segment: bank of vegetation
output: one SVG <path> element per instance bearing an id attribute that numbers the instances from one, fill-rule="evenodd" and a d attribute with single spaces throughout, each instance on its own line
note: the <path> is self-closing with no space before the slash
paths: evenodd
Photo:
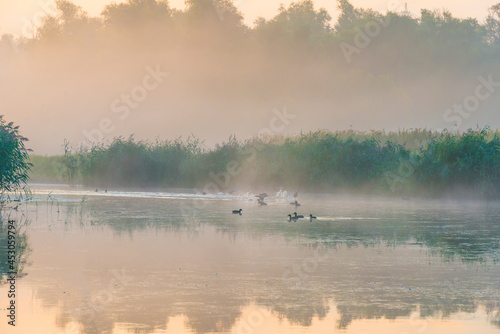
<path id="1" fill-rule="evenodd" d="M 240 141 L 233 137 L 209 149 L 200 141 L 195 139 L 148 142 L 116 137 L 111 143 L 73 149 L 67 144 L 64 156 L 54 157 L 32 157 L 35 163 L 34 174 L 47 176 L 56 175 L 58 181 L 102 187 L 151 187 L 158 188 L 177 187 L 202 189 L 207 192 L 221 192 L 284 188 L 320 192 L 334 192 L 345 191 L 417 196 L 458 196 L 492 198 L 500 198 L 500 138 L 497 132 L 486 129 L 478 129 L 459 133 L 443 132 L 439 133 L 426 130 L 413 130 L 394 132 L 373 132 L 367 133 L 350 131 L 336 132 L 322 131 L 291 137 L 256 138 Z"/>

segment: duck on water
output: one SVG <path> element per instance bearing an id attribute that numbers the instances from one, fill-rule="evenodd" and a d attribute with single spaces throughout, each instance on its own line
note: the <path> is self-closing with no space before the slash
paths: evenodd
<path id="1" fill-rule="evenodd" d="M 262 200 L 258 199 L 258 205 L 261 206 L 265 206 L 268 204 Z"/>
<path id="2" fill-rule="evenodd" d="M 242 209 L 238 209 L 240 210 L 234 210 L 233 209 L 232 214 L 237 214 L 242 215 Z"/>
<path id="3" fill-rule="evenodd" d="M 293 221 L 292 220 L 295 222 L 299 219 L 304 218 L 304 216 L 303 215 L 299 215 L 295 212 L 294 211 L 293 216 L 290 214 L 288 215 L 289 219 L 289 221 Z"/>
<path id="4" fill-rule="evenodd" d="M 293 217 L 290 213 L 288 216 L 288 220 L 289 222 L 293 221 L 295 222 L 299 219 L 304 218 L 304 216 L 302 215 L 297 215 L 296 211 L 295 213 L 294 211 Z M 317 217 L 310 214 L 308 218 L 309 218 L 310 222 L 313 222 L 314 219 L 317 219 Z"/>
<path id="5" fill-rule="evenodd" d="M 297 212 L 294 212 L 294 217 L 298 219 L 303 218 L 305 217 L 302 215 L 297 215 Z"/>
<path id="6" fill-rule="evenodd" d="M 262 193 L 258 195 L 253 196 L 259 199 L 257 200 L 264 201 L 265 198 L 270 196 L 266 193 Z"/>

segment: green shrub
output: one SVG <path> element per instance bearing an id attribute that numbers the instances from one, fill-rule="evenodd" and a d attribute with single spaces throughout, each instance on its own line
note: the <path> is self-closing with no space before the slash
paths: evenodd
<path id="1" fill-rule="evenodd" d="M 2 116 L 0 116 L 0 195 L 2 195 L 6 192 L 12 192 L 22 194 L 26 194 L 28 190 L 26 187 L 26 183 L 28 180 L 28 172 L 31 165 L 28 161 L 28 150 L 25 146 L 26 138 L 21 135 L 18 129 L 18 126 L 14 126 L 12 122 L 6 123 Z"/>

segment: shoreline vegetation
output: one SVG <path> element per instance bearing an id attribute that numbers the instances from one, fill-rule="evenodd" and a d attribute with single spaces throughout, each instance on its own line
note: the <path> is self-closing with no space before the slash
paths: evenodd
<path id="1" fill-rule="evenodd" d="M 115 138 L 111 142 L 73 148 L 65 141 L 63 156 L 30 156 L 30 160 L 34 165 L 30 175 L 32 181 L 78 184 L 89 186 L 112 187 L 196 188 L 209 193 L 287 188 L 313 192 L 347 192 L 416 197 L 447 197 L 493 199 L 500 199 L 500 132 L 486 128 L 461 132 L 435 132 L 424 129 L 417 129 L 394 132 L 319 131 L 295 136 L 256 137 L 242 141 L 233 136 L 212 148 L 208 148 L 198 139 L 192 138 L 169 141 L 138 141 L 133 138 Z"/>
<path id="2" fill-rule="evenodd" d="M 26 185 L 29 178 L 28 174 L 32 165 L 28 162 L 30 150 L 25 147 L 25 143 L 29 140 L 22 136 L 19 130 L 19 126 L 15 126 L 13 122 L 8 122 L 4 120 L 3 115 L 0 115 L 0 213 L 4 201 L 10 199 L 9 193 L 19 197 L 29 196 L 29 190 Z"/>

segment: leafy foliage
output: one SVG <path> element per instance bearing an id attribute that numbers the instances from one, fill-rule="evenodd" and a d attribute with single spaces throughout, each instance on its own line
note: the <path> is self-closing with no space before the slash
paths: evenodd
<path id="1" fill-rule="evenodd" d="M 28 161 L 28 149 L 24 146 L 27 139 L 21 135 L 18 129 L 20 127 L 14 125 L 12 122 L 8 123 L 0 115 L 0 195 L 6 192 L 27 192 L 26 183 L 29 179 L 28 174 L 31 165 Z"/>

